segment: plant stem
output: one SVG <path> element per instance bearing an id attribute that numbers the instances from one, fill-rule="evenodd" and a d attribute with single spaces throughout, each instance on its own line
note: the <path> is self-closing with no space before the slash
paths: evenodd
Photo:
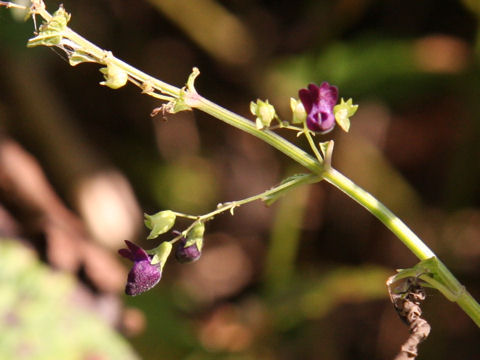
<path id="1" fill-rule="evenodd" d="M 401 240 L 421 261 L 435 256 L 432 250 L 420 240 L 420 238 L 415 234 L 395 215 L 384 205 L 370 194 L 355 184 L 349 179 L 333 168 L 328 168 L 323 175 L 325 180 L 339 189 L 364 207 L 375 216 Z"/>
<path id="2" fill-rule="evenodd" d="M 431 249 L 396 216 L 389 209 L 370 194 L 355 184 L 341 173 L 332 168 L 327 168 L 323 174 L 323 178 L 353 199 L 375 216 L 407 246 L 409 250 L 421 260 L 426 260 L 436 256 Z M 455 295 L 452 300 L 456 302 L 480 328 L 480 306 L 477 302 L 441 261 L 437 257 L 438 265 L 434 276 L 439 278 L 449 291 Z"/>
<path id="3" fill-rule="evenodd" d="M 200 96 L 198 104 L 194 107 L 221 120 L 264 141 L 291 158 L 317 175 L 321 175 L 323 171 L 323 165 L 303 150 L 271 131 L 267 130 L 260 130 L 256 128 L 255 124 L 251 121 L 220 106 Z"/>

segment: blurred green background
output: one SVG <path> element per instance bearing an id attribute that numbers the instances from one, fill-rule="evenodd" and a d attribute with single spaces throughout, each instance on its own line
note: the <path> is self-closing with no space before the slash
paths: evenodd
<path id="1" fill-rule="evenodd" d="M 371 215 L 326 183 L 298 189 L 268 208 L 259 202 L 237 209 L 233 218 L 226 213 L 208 224 L 204 254 L 198 262 L 183 266 L 169 259 L 160 285 L 140 297 L 128 298 L 122 294 L 128 267 L 115 253 L 127 238 L 149 248 L 158 243 L 145 241 L 142 214 L 168 209 L 197 214 L 212 210 L 219 202 L 239 199 L 263 191 L 302 169 L 258 140 L 199 112 L 187 112 L 151 119 L 150 111 L 161 104 L 130 86 L 115 91 L 97 85 L 102 80 L 97 65 L 83 64 L 74 68 L 48 48 L 25 49 L 26 40 L 32 36 L 33 23 L 14 20 L 12 10 L 0 10 L 0 359 L 189 359 L 327 359 L 392 359 L 409 334 L 388 301 L 385 280 L 397 269 L 414 265 L 417 259 Z M 70 26 L 91 41 L 151 75 L 181 87 L 195 65 L 201 70 L 195 86 L 202 95 L 249 118 L 249 101 L 268 98 L 283 118 L 289 119 L 289 99 L 310 82 L 328 81 L 340 87 L 340 95 L 360 105 L 348 136 L 337 130 L 330 134 L 335 140 L 334 166 L 388 205 L 436 252 L 476 298 L 480 300 L 480 54 L 479 29 L 480 3 L 476 0 L 337 0 L 325 1 L 220 0 L 63 1 L 72 18 Z M 420 347 L 420 359 L 480 359 L 479 330 L 459 308 L 431 290 L 423 309 L 433 329 L 429 339 Z M 47 8 L 53 13 L 59 3 L 48 1 Z M 284 136 L 305 146 L 293 133 Z"/>

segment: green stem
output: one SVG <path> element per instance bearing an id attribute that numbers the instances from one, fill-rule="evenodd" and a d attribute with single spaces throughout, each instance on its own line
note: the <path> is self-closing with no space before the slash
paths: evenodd
<path id="1" fill-rule="evenodd" d="M 323 174 L 323 178 L 353 199 L 375 216 L 393 233 L 421 260 L 426 260 L 436 257 L 432 250 L 395 215 L 378 200 L 333 168 L 327 168 Z M 476 300 L 468 293 L 464 287 L 455 277 L 441 261 L 437 258 L 438 265 L 435 274 L 452 294 L 456 294 L 454 300 L 470 317 L 480 328 L 480 306 Z"/>
<path id="2" fill-rule="evenodd" d="M 271 131 L 267 130 L 260 130 L 256 128 L 255 124 L 251 121 L 220 106 L 200 96 L 195 107 L 196 108 L 209 114 L 216 118 L 221 120 L 228 124 L 259 138 L 277 149 L 314 173 L 320 176 L 323 171 L 323 165 L 303 150 Z"/>
<path id="3" fill-rule="evenodd" d="M 309 130 L 308 129 L 306 126 L 306 124 L 305 122 L 304 129 L 304 133 L 311 148 L 319 162 L 323 163 L 323 160 L 319 152 L 317 147 L 314 142 Z"/>
<path id="4" fill-rule="evenodd" d="M 229 211 L 233 212 L 234 209 L 241 206 L 254 201 L 267 199 L 270 196 L 285 192 L 304 184 L 310 184 L 321 181 L 323 177 L 313 174 L 304 174 L 304 176 L 296 177 L 286 181 L 275 187 L 253 196 L 240 200 L 220 204 L 217 209 L 206 214 L 198 216 L 185 214 L 177 212 L 173 212 L 178 216 L 195 220 L 187 229 L 183 231 L 183 234 L 187 234 L 198 222 L 204 222 L 212 220 L 217 215 L 224 212 Z M 172 244 L 179 240 L 182 236 L 178 236 L 170 241 Z"/>
<path id="5" fill-rule="evenodd" d="M 435 256 L 432 250 L 420 240 L 420 238 L 415 234 L 395 215 L 384 205 L 370 194 L 355 184 L 349 179 L 334 169 L 330 168 L 323 173 L 325 180 L 339 189 L 364 207 L 375 216 L 401 240 L 421 261 Z"/>

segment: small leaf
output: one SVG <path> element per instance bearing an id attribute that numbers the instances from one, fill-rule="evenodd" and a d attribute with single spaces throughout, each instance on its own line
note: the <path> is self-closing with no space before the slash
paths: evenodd
<path id="1" fill-rule="evenodd" d="M 145 218 L 144 222 L 147 228 L 149 228 L 151 231 L 147 238 L 148 239 L 153 239 L 164 233 L 168 232 L 172 228 L 174 224 L 176 219 L 176 215 L 170 210 L 164 210 L 166 211 L 161 211 L 153 215 L 144 214 Z"/>

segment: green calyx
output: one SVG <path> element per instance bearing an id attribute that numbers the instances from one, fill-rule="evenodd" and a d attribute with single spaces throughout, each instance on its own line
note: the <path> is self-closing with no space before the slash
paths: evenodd
<path id="1" fill-rule="evenodd" d="M 188 247 L 192 245 L 196 244 L 199 251 L 201 251 L 203 246 L 203 239 L 205 228 L 205 227 L 204 223 L 200 222 L 196 224 L 195 224 L 193 228 L 187 233 L 185 247 Z"/>
<path id="2" fill-rule="evenodd" d="M 105 81 L 100 82 L 100 86 L 101 85 L 107 86 L 113 89 L 117 89 L 123 86 L 127 83 L 128 79 L 128 73 L 118 66 L 107 60 L 106 63 L 107 67 L 100 68 L 100 72 L 104 75 Z"/>
<path id="3" fill-rule="evenodd" d="M 334 106 L 334 111 L 335 119 L 338 125 L 346 132 L 348 132 L 350 127 L 350 120 L 349 118 L 355 114 L 358 108 L 358 105 L 353 105 L 351 97 L 346 103 L 342 97 L 340 104 Z"/>
<path id="4" fill-rule="evenodd" d="M 149 251 L 153 256 L 151 263 L 153 265 L 158 264 L 160 265 L 160 269 L 164 269 L 163 268 L 171 252 L 173 247 L 171 243 L 167 241 L 163 242 L 153 250 Z"/>

